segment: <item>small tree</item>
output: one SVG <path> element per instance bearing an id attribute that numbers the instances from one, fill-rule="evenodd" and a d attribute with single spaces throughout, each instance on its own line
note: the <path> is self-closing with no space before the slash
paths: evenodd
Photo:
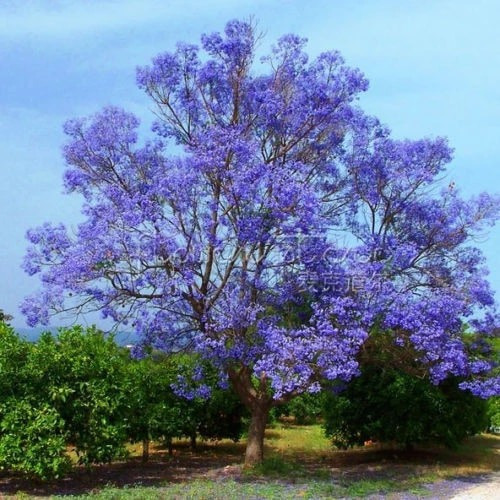
<path id="1" fill-rule="evenodd" d="M 147 462 L 149 458 L 150 441 L 181 436 L 186 415 L 179 411 L 179 399 L 172 390 L 171 385 L 175 380 L 176 373 L 172 369 L 171 365 L 166 358 L 155 359 L 150 356 L 140 360 L 131 360 L 127 366 L 127 412 L 125 416 L 127 420 L 127 435 L 132 442 L 142 442 L 143 452 L 143 461 Z"/>
<path id="2" fill-rule="evenodd" d="M 488 400 L 488 430 L 497 434 L 500 434 L 500 396 L 492 397 Z M 500 331 L 496 330 L 497 335 L 488 343 L 491 345 L 492 353 L 496 366 L 495 370 L 498 375 L 500 372 Z"/>
<path id="3" fill-rule="evenodd" d="M 301 425 L 314 423 L 322 416 L 323 410 L 324 391 L 313 394 L 303 394 L 295 398 L 283 407 L 280 413 L 285 415 L 294 417 L 296 424 Z"/>
<path id="4" fill-rule="evenodd" d="M 494 397 L 489 400 L 487 410 L 488 419 L 488 423 L 487 430 L 496 434 L 500 434 L 500 397 Z"/>
<path id="5" fill-rule="evenodd" d="M 67 434 L 61 416 L 53 406 L 45 391 L 41 392 L 34 388 L 39 386 L 36 375 L 32 370 L 32 360 L 34 345 L 20 338 L 12 328 L 0 322 L 0 468 L 17 471 L 32 477 L 47 479 L 60 477 L 69 470 L 70 464 L 66 451 Z"/>
<path id="6" fill-rule="evenodd" d="M 129 354 L 112 340 L 94 328 L 84 329 L 80 327 L 61 329 L 56 336 L 48 332 L 43 334 L 36 343 L 30 343 L 20 338 L 13 329 L 4 324 L 0 324 L 0 466 L 45 479 L 60 477 L 68 470 L 70 463 L 66 451 L 67 445 L 73 445 L 81 463 L 86 464 L 108 462 L 125 454 L 126 431 L 125 411 L 128 394 L 125 389 L 125 368 Z"/>
<path id="7" fill-rule="evenodd" d="M 64 429 L 68 442 L 73 445 L 81 463 L 86 465 L 107 462 L 124 455 L 126 438 L 125 408 L 128 395 L 125 390 L 125 368 L 128 356 L 126 350 L 118 346 L 111 337 L 107 338 L 95 328 L 74 327 L 60 330 L 56 337 L 49 333 L 44 333 L 32 349 L 27 368 L 31 376 L 30 389 L 32 394 L 43 401 L 50 402 L 64 423 Z"/>
<path id="8" fill-rule="evenodd" d="M 31 376 L 25 368 L 31 352 L 31 344 L 19 337 L 16 333 L 13 328 L 4 323 L 0 323 L 0 405 L 10 398 L 22 398 L 26 393 L 27 388 L 31 381 Z"/>
<path id="9" fill-rule="evenodd" d="M 190 439 L 192 447 L 196 446 L 196 437 L 214 440 L 228 438 L 237 441 L 242 435 L 244 409 L 238 397 L 229 389 L 221 389 L 218 385 L 217 371 L 194 354 L 162 354 L 157 352 L 136 360 L 131 360 L 127 367 L 127 431 L 130 440 L 134 442 L 143 441 L 143 462 L 149 459 L 149 446 L 151 440 L 164 441 L 168 443 L 170 453 L 172 439 L 186 437 Z"/>
<path id="10" fill-rule="evenodd" d="M 453 448 L 466 437 L 482 431 L 486 424 L 486 401 L 460 389 L 460 378 L 450 376 L 437 385 L 432 383 L 428 363 L 423 363 L 411 342 L 394 342 L 395 332 L 373 331 L 358 355 L 362 374 L 344 387 L 333 387 L 341 392 L 335 396 L 330 389 L 324 392 L 325 431 L 335 445 L 346 448 L 371 440 L 401 444 L 409 448 L 418 443 L 433 442 L 440 443 Z M 495 354 L 489 342 L 463 328 L 463 340 L 471 358 L 477 363 L 493 363 Z"/>
<path id="11" fill-rule="evenodd" d="M 231 389 L 220 389 L 214 384 L 210 397 L 207 399 L 198 401 L 197 410 L 199 415 L 197 429 L 197 433 L 202 439 L 211 440 L 231 439 L 236 442 L 240 439 L 244 431 L 243 423 L 243 419 L 247 416 L 247 412 L 236 393 Z"/>
<path id="12" fill-rule="evenodd" d="M 10 315 L 6 313 L 1 309 L 0 310 L 0 322 L 2 322 L 7 323 L 13 319 L 14 318 Z"/>
<path id="13" fill-rule="evenodd" d="M 211 363 L 205 361 L 198 356 L 189 356 L 184 358 L 182 362 L 185 379 L 191 387 L 187 391 L 185 386 L 181 392 L 186 392 L 189 399 L 186 412 L 190 417 L 187 421 L 186 435 L 191 438 L 192 447 L 196 446 L 196 436 L 199 435 L 203 439 L 210 440 L 231 439 L 235 442 L 239 440 L 243 432 L 243 419 L 247 414 L 246 410 L 238 396 L 230 386 L 224 388 L 220 386 L 220 381 L 218 372 Z"/>
<path id="14" fill-rule="evenodd" d="M 446 164 L 451 160 L 451 150 L 444 139 L 395 140 L 377 120 L 364 114 L 354 102 L 369 84 L 361 72 L 346 66 L 338 52 L 325 52 L 310 61 L 304 50 L 305 40 L 293 35 L 283 36 L 264 59 L 263 70 L 257 74 L 253 63 L 258 36 L 250 22 L 230 21 L 223 32 L 202 36 L 203 57 L 198 46 L 182 44 L 137 71 L 137 83 L 153 101 L 157 118 L 151 140 L 139 147 L 137 117 L 111 106 L 89 119 L 70 120 L 64 127 L 69 140 L 63 151 L 68 167 L 63 180 L 68 191 L 83 194 L 85 219 L 73 236 L 61 225 L 46 225 L 27 233 L 30 244 L 24 264 L 28 274 L 42 274 L 43 292 L 25 302 L 23 309 L 30 323 L 46 323 L 52 313 L 72 308 L 77 312 L 100 309 L 105 317 L 122 323 L 131 322 L 146 342 L 162 350 L 189 344 L 217 366 L 222 380 L 228 380 L 251 414 L 245 461 L 248 465 L 262 460 L 265 425 L 271 409 L 306 391 L 318 391 L 320 379 L 347 380 L 358 373 L 357 350 L 376 327 L 397 332 L 396 342 L 412 342 L 421 361 L 429 363 L 434 383 L 452 374 L 468 377 L 486 376 L 491 366 L 469 360 L 461 338 L 461 318 L 473 316 L 477 305 L 486 310 L 494 303 L 484 275 L 483 256 L 468 242 L 498 216 L 499 201 L 483 193 L 475 200 L 463 201 L 454 186 L 438 186 Z M 484 397 L 499 392 L 499 379 L 463 383 Z"/>

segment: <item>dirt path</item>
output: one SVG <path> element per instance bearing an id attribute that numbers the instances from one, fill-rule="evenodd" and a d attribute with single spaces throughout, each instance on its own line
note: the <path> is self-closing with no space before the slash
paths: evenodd
<path id="1" fill-rule="evenodd" d="M 491 500 L 496 498 L 500 498 L 500 473 L 495 473 L 487 477 L 484 482 L 482 480 L 479 484 L 473 485 L 463 490 L 459 493 L 452 497 L 452 500 Z"/>

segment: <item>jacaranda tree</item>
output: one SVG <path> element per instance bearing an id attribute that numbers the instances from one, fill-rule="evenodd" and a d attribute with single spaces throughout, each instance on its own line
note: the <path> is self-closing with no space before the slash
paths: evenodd
<path id="1" fill-rule="evenodd" d="M 493 323 L 493 297 L 484 276 L 484 257 L 468 242 L 498 217 L 498 200 L 486 194 L 464 202 L 453 185 L 439 184 L 452 152 L 444 139 L 394 140 L 378 120 L 363 113 L 355 101 L 369 85 L 362 73 L 345 65 L 338 52 L 324 52 L 311 61 L 304 51 L 305 40 L 293 35 L 282 37 L 258 66 L 254 60 L 258 35 L 251 23 L 231 21 L 222 32 L 202 36 L 200 47 L 183 43 L 137 70 L 137 84 L 151 98 L 156 116 L 149 139 L 139 143 L 139 120 L 132 114 L 111 106 L 89 118 L 69 120 L 64 129 L 69 139 L 63 151 L 68 167 L 63 178 L 67 191 L 82 194 L 84 220 L 72 234 L 62 225 L 46 225 L 28 232 L 30 244 L 24 264 L 28 274 L 41 274 L 42 292 L 26 300 L 23 308 L 30 324 L 46 323 L 53 312 L 101 310 L 103 317 L 132 325 L 154 348 L 191 347 L 214 362 L 220 371 L 222 383 L 228 380 L 251 413 L 246 460 L 247 465 L 262 459 L 264 431 L 269 410 L 305 391 L 314 392 L 321 378 L 346 380 L 357 374 L 356 354 L 371 331 L 391 331 L 397 344 L 410 344 L 437 382 L 449 374 L 466 377 L 463 387 L 485 395 L 498 391 L 498 379 L 486 378 L 491 365 L 475 355 L 461 340 L 464 321 L 474 316 L 476 331 L 486 331 Z M 485 322 L 474 312 L 483 308 Z"/>

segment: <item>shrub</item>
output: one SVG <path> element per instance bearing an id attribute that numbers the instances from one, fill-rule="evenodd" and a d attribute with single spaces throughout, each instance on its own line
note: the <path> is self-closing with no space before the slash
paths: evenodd
<path id="1" fill-rule="evenodd" d="M 458 388 L 458 380 L 449 379 L 437 387 L 425 379 L 390 368 L 386 369 L 378 367 L 364 367 L 361 375 L 349 383 L 344 391 L 337 395 L 329 394 L 325 399 L 325 431 L 336 446 L 343 448 L 361 444 L 369 440 L 397 443 L 409 447 L 415 444 L 427 442 L 440 443 L 452 448 L 466 437 L 482 431 L 485 427 L 486 411 L 486 402 Z"/>
<path id="2" fill-rule="evenodd" d="M 500 397 L 496 396 L 489 399 L 487 404 L 488 410 L 487 409 L 488 417 L 488 430 L 497 434 L 500 434 Z M 491 339 L 490 342 L 491 348 L 493 353 L 492 356 L 496 364 L 496 374 L 500 376 L 500 335 Z"/>

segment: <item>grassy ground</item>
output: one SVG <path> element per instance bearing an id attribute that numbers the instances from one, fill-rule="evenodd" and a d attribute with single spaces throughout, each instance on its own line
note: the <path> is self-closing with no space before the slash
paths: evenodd
<path id="1" fill-rule="evenodd" d="M 192 499 L 249 498 L 318 498 L 361 497 L 373 494 L 386 494 L 398 499 L 399 492 L 404 492 L 406 498 L 421 498 L 429 494 L 426 484 L 444 484 L 452 478 L 468 478 L 500 470 L 500 437 L 486 435 L 470 438 L 459 450 L 451 451 L 435 448 L 419 449 L 411 452 L 395 450 L 375 445 L 347 451 L 333 450 L 318 425 L 302 426 L 280 423 L 269 429 L 266 434 L 266 461 L 254 470 L 244 470 L 240 467 L 245 444 L 226 441 L 218 443 L 201 443 L 196 451 L 190 450 L 186 442 L 177 442 L 174 454 L 171 458 L 162 447 L 154 447 L 150 463 L 144 466 L 140 461 L 140 446 L 131 446 L 131 458 L 126 462 L 98 467 L 89 472 L 78 470 L 67 480 L 51 484 L 32 484 L 12 477 L 0 478 L 0 493 L 13 494 L 19 498 L 71 494 L 72 498 L 127 499 L 187 498 Z"/>
<path id="2" fill-rule="evenodd" d="M 140 487 L 118 489 L 114 488 L 106 488 L 91 498 L 103 500 L 119 500 L 123 499 L 138 500 L 161 499 L 250 499 L 286 499 L 307 498 L 311 499 L 330 498 L 353 498 L 366 496 L 374 493 L 400 491 L 402 485 L 386 481 L 372 482 L 362 482 L 344 487 L 327 481 L 309 481 L 303 484 L 299 483 L 286 484 L 275 481 L 261 482 L 244 482 L 229 480 L 222 482 L 203 480 L 194 480 L 188 483 L 182 483 L 166 486 L 162 488 Z M 425 495 L 425 489 L 408 484 L 404 485 L 406 491 L 421 496 Z M 88 496 L 72 497 L 73 498 L 89 498 Z"/>

